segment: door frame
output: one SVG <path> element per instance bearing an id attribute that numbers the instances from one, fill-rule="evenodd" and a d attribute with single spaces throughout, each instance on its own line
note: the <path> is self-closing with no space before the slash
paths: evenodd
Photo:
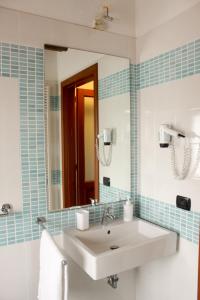
<path id="1" fill-rule="evenodd" d="M 99 122 L 98 113 L 98 65 L 97 63 L 83 70 L 69 78 L 61 82 L 61 135 L 62 139 L 61 143 L 62 151 L 62 187 L 63 203 L 66 208 L 71 206 L 67 202 L 67 198 L 69 195 L 67 183 L 64 179 L 68 173 L 67 167 L 69 159 L 70 159 L 69 155 L 65 155 L 65 150 L 66 152 L 68 141 L 69 143 L 69 138 L 66 137 L 64 133 L 65 123 L 65 118 L 66 116 L 64 112 L 64 101 L 66 101 L 66 90 L 69 88 L 74 86 L 75 88 L 91 81 L 95 82 L 94 83 L 94 130 L 95 140 L 98 133 L 99 127 L 98 120 Z M 96 147 L 94 144 L 95 156 L 95 199 L 99 199 L 99 164 L 96 153 Z"/>
<path id="2" fill-rule="evenodd" d="M 92 97 L 92 98 L 94 102 L 94 90 L 83 89 L 77 88 L 77 93 L 76 91 L 77 99 L 77 164 L 78 168 L 77 189 L 77 196 L 78 200 L 82 202 L 83 200 L 83 205 L 89 204 L 86 198 L 85 192 L 83 196 L 81 192 L 85 191 L 86 184 L 85 179 L 85 159 L 84 136 L 84 97 Z M 95 155 L 94 156 L 94 168 L 92 169 L 95 169 L 95 162 L 96 158 Z M 95 180 L 93 180 L 94 186 L 95 188 Z M 93 122 L 93 130 L 95 126 Z M 81 205 L 79 202 L 76 204 Z M 95 147 L 94 150 L 94 154 L 95 154 Z M 95 138 L 94 140 L 94 145 L 95 143 Z M 92 195 L 93 199 L 94 195 Z M 95 173 L 94 176 L 95 178 Z"/>

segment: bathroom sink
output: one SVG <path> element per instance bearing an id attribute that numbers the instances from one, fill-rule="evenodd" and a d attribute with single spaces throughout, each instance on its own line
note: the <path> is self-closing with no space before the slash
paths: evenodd
<path id="1" fill-rule="evenodd" d="M 95 226 L 86 231 L 72 230 L 64 230 L 64 248 L 68 255 L 89 275 L 95 280 L 101 279 L 111 275 L 119 273 L 142 265 L 155 259 L 174 254 L 176 252 L 177 238 L 177 234 L 175 233 L 140 219 L 135 219 L 130 222 L 116 221 L 106 226 Z"/>

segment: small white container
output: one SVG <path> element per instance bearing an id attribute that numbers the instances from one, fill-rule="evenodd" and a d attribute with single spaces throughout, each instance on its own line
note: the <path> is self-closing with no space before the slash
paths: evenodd
<path id="1" fill-rule="evenodd" d="M 76 219 L 77 229 L 81 230 L 85 230 L 89 228 L 89 211 L 85 210 L 81 210 L 77 212 L 76 213 Z"/>
<path id="2" fill-rule="evenodd" d="M 132 203 L 130 198 L 127 197 L 127 200 L 125 204 L 124 205 L 124 211 L 123 218 L 124 222 L 128 222 L 132 221 L 133 217 L 133 203 Z"/>

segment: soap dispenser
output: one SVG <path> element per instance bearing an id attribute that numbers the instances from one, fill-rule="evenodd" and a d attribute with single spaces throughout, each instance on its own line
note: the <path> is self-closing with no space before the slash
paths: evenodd
<path id="1" fill-rule="evenodd" d="M 123 217 L 125 223 L 126 222 L 132 221 L 133 217 L 133 203 L 131 201 L 130 197 L 127 197 L 127 200 L 125 204 L 124 205 L 124 213 Z"/>

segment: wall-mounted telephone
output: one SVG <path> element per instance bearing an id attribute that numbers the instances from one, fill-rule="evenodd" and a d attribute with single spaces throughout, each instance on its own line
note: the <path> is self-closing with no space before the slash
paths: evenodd
<path id="1" fill-rule="evenodd" d="M 112 156 L 112 144 L 113 136 L 112 138 L 113 130 L 110 128 L 106 128 L 104 129 L 103 129 L 102 133 L 98 134 L 96 140 L 96 147 L 97 157 L 100 163 L 104 166 L 108 166 L 111 164 Z M 107 155 L 106 156 L 106 152 L 105 148 L 106 148 L 109 147 Z M 99 139 L 99 143 L 98 141 Z"/>

